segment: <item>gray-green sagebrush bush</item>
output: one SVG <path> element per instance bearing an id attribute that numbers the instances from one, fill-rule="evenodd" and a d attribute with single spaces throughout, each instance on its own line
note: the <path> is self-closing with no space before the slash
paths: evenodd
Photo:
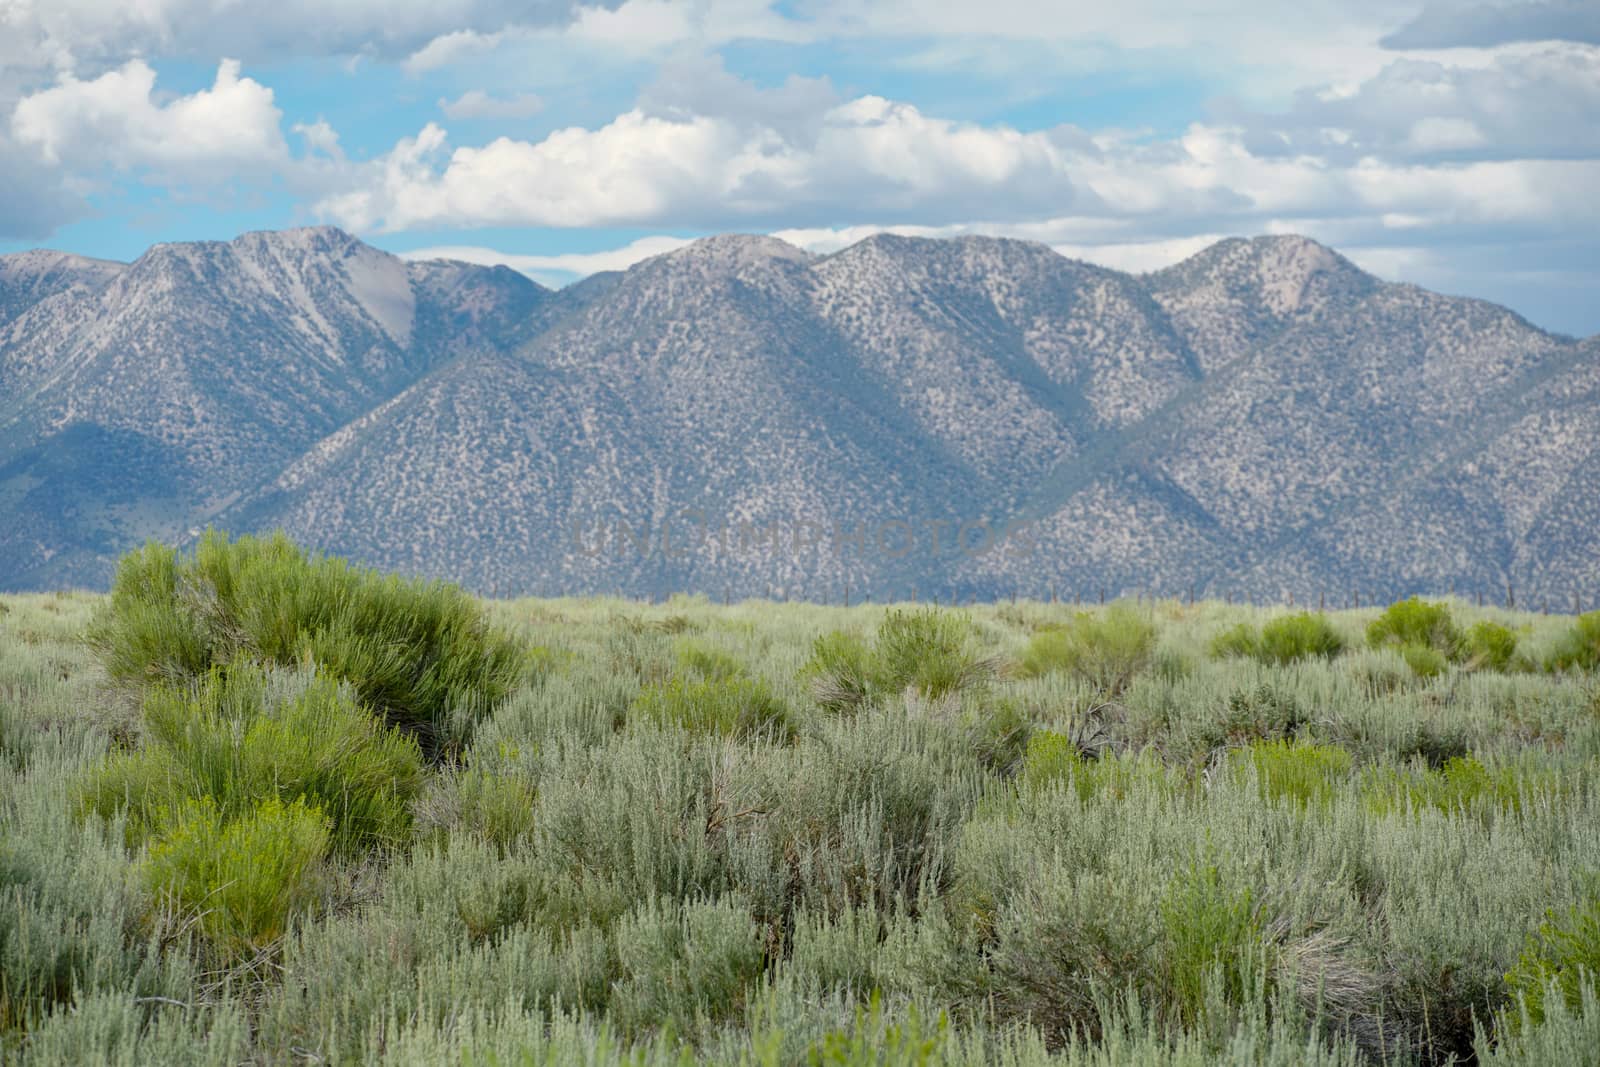
<path id="1" fill-rule="evenodd" d="M 612 599 L 466 603 L 484 628 L 537 662 L 498 698 L 450 720 L 463 727 L 446 746 L 405 725 L 304 643 L 288 663 L 232 638 L 182 670 L 109 680 L 79 639 L 103 598 L 9 597 L 0 620 L 0 1061 L 28 1064 L 446 1063 L 735 1064 L 1392 1064 L 1592 1062 L 1600 1025 L 1591 965 L 1600 857 L 1600 733 L 1595 675 L 1580 663 L 1536 673 L 1572 632 L 1573 620 L 1451 605 L 1460 646 L 1389 642 L 1328 655 L 1206 656 L 1213 637 L 1241 624 L 1259 639 L 1283 613 L 1213 604 L 1118 607 L 1066 642 L 1040 641 L 1039 670 L 1012 670 L 1039 636 L 1077 631 L 1076 609 L 1024 602 L 937 613 L 901 606 L 631 604 Z M 1356 635 L 1378 613 L 1327 615 L 1333 632 Z M 1406 665 L 1405 649 L 1425 649 L 1445 665 L 1430 678 Z M 1108 635 L 1114 615 L 1138 624 Z"/>

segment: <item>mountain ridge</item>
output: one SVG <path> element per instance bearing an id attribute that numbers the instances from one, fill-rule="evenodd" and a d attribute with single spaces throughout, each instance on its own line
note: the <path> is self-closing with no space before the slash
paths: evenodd
<path id="1" fill-rule="evenodd" d="M 155 247 L 126 267 L 24 252 L 0 265 L 0 475 L 0 585 L 103 584 L 117 552 L 149 534 L 180 539 L 209 521 L 240 530 L 281 527 L 308 543 L 381 566 L 455 579 L 486 592 L 715 593 L 997 595 L 1083 587 L 1233 591 L 1240 595 L 1473 587 L 1600 592 L 1595 439 L 1600 441 L 1600 342 L 1547 333 L 1500 306 L 1380 280 L 1309 237 L 1228 238 L 1162 270 L 1133 275 L 1068 258 L 1039 243 L 981 236 L 939 239 L 879 234 L 822 256 L 765 235 L 718 235 L 552 292 L 507 269 L 446 260 L 402 261 L 330 226 Z M 970 553 L 951 539 L 1027 520 L 1033 551 Z M 122 480 L 83 456 L 134 457 Z M 845 537 L 843 549 L 797 532 L 807 525 Z"/>

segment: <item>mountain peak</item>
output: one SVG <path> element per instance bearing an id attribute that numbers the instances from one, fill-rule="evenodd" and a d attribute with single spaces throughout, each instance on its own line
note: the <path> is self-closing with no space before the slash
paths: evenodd
<path id="1" fill-rule="evenodd" d="M 29 307 L 49 297 L 82 288 L 97 289 L 109 283 L 126 269 L 126 265 L 48 249 L 36 249 L 0 256 L 0 324 L 6 323 Z"/>
<path id="2" fill-rule="evenodd" d="M 281 250 L 327 253 L 331 252 L 346 253 L 352 248 L 364 245 L 360 240 L 343 230 L 333 225 L 315 225 L 281 230 L 265 230 L 248 232 L 230 242 L 236 247 L 243 248 L 256 247 L 268 247 Z"/>
<path id="3" fill-rule="evenodd" d="M 724 234 L 699 239 L 681 248 L 652 259 L 724 267 L 745 267 L 773 261 L 807 262 L 812 258 L 811 254 L 776 237 L 752 234 Z"/>
<path id="4" fill-rule="evenodd" d="M 1333 291 L 1356 294 L 1377 286 L 1377 280 L 1325 245 L 1302 235 L 1287 234 L 1225 239 L 1172 266 L 1146 276 L 1156 292 L 1175 300 L 1178 293 L 1207 294 L 1216 299 L 1245 300 L 1278 317 L 1310 313 L 1322 306 Z"/>
<path id="5" fill-rule="evenodd" d="M 8 280 L 29 278 L 60 271 L 116 272 L 126 265 L 115 261 L 97 259 L 72 253 L 40 248 L 0 255 L 0 280 Z"/>

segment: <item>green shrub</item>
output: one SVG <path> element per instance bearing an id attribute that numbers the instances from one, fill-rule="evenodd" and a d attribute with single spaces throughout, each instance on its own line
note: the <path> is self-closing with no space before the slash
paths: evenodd
<path id="1" fill-rule="evenodd" d="M 1548 669 L 1556 671 L 1569 670 L 1580 670 L 1591 671 L 1600 670 L 1600 610 L 1579 616 L 1548 657 L 1546 663 Z"/>
<path id="2" fill-rule="evenodd" d="M 645 687 L 634 701 L 631 714 L 658 723 L 673 723 L 693 732 L 740 736 L 767 732 L 786 735 L 792 732 L 789 710 L 762 680 L 740 677 L 693 681 L 677 678 Z"/>
<path id="3" fill-rule="evenodd" d="M 1249 623 L 1241 623 L 1219 633 L 1211 642 L 1211 653 L 1214 658 L 1249 657 L 1269 665 L 1285 665 L 1312 657 L 1333 658 L 1342 652 L 1345 646 L 1344 639 L 1323 615 L 1304 612 L 1271 619 L 1258 633 Z"/>
<path id="4" fill-rule="evenodd" d="M 1036 677 L 1058 671 L 1075 673 L 1109 696 L 1120 694 L 1138 673 L 1149 666 L 1156 636 L 1156 628 L 1135 609 L 1125 605 L 1114 605 L 1102 614 L 1079 613 L 1064 627 L 1044 630 L 1035 635 L 1021 657 L 1018 672 L 1025 677 Z"/>
<path id="5" fill-rule="evenodd" d="M 801 676 L 809 681 L 813 698 L 820 707 L 831 712 L 851 711 L 859 707 L 873 696 L 875 668 L 872 651 L 858 635 L 840 631 L 832 631 L 817 638 L 813 644 L 811 657 L 802 669 Z"/>
<path id="6" fill-rule="evenodd" d="M 1241 768 L 1247 764 L 1253 767 L 1264 798 L 1275 799 L 1289 798 L 1303 806 L 1309 804 L 1324 805 L 1331 799 L 1337 784 L 1348 778 L 1353 762 L 1352 754 L 1339 747 L 1302 742 L 1292 743 L 1285 739 L 1254 744 L 1244 750 L 1235 765 Z"/>
<path id="7" fill-rule="evenodd" d="M 1166 965 L 1170 994 L 1185 1024 L 1196 1024 L 1206 1002 L 1206 987 L 1213 974 L 1220 972 L 1229 1005 L 1243 1002 L 1249 965 L 1260 946 L 1260 926 L 1250 888 L 1226 884 L 1214 863 L 1196 863 L 1178 872 L 1163 897 L 1160 908 L 1166 939 Z"/>
<path id="8" fill-rule="evenodd" d="M 1490 768 L 1471 755 L 1448 759 L 1437 769 L 1371 769 L 1364 777 L 1363 788 L 1369 807 L 1380 812 L 1390 811 L 1404 804 L 1417 808 L 1430 807 L 1446 812 L 1470 810 L 1484 803 L 1501 811 L 1521 811 L 1525 795 L 1557 794 L 1570 787 L 1559 775 L 1550 772 L 1526 773 L 1513 766 Z"/>
<path id="9" fill-rule="evenodd" d="M 455 586 L 402 580 L 352 566 L 338 558 L 310 555 L 279 534 L 230 542 L 224 534 L 209 530 L 189 557 L 153 542 L 121 560 L 108 603 L 91 626 L 90 637 L 114 680 L 140 686 L 190 679 L 241 655 L 287 666 L 311 660 L 333 677 L 353 684 L 362 702 L 392 723 L 416 734 L 431 754 L 460 741 L 468 725 L 515 688 L 525 674 L 528 659 L 519 644 L 489 626 L 478 604 Z"/>
<path id="10" fill-rule="evenodd" d="M 143 704 L 147 738 L 144 748 L 115 755 L 88 777 L 81 794 L 82 807 L 107 817 L 126 809 L 133 840 L 160 830 L 164 821 L 191 799 L 211 802 L 225 819 L 239 817 L 266 800 L 304 801 L 329 817 L 334 845 L 346 855 L 374 846 L 403 844 L 410 832 L 410 805 L 424 783 L 421 755 L 414 740 L 374 719 L 356 704 L 350 690 L 319 674 L 269 671 L 244 663 L 212 669 L 194 686 L 162 686 L 152 690 Z"/>
<path id="11" fill-rule="evenodd" d="M 874 993 L 865 1007 L 857 1006 L 855 1020 L 851 1026 L 832 1029 L 818 1037 L 807 1047 L 804 1062 L 808 1067 L 933 1067 L 939 1065 L 960 1063 L 966 1060 L 953 1049 L 955 1042 L 947 1017 L 941 1012 L 931 1023 L 925 1023 L 913 1004 L 903 1020 L 891 1020 L 884 1016 L 881 996 Z"/>
<path id="12" fill-rule="evenodd" d="M 910 690 L 934 700 L 983 684 L 993 671 L 993 664 L 974 651 L 972 624 L 961 615 L 930 609 L 918 611 L 891 610 L 877 628 L 870 646 L 855 634 L 839 631 L 824 634 L 814 642 L 811 656 L 800 672 L 809 682 L 814 700 L 826 710 L 837 712 L 856 709 L 868 701 Z"/>
<path id="13" fill-rule="evenodd" d="M 1345 646 L 1344 639 L 1323 615 L 1304 612 L 1275 618 L 1264 625 L 1256 655 L 1261 661 L 1282 665 L 1309 658 L 1330 659 L 1340 654 Z"/>
<path id="14" fill-rule="evenodd" d="M 209 797 L 185 806 L 151 848 L 146 868 L 147 880 L 160 899 L 197 918 L 201 929 L 226 955 L 238 956 L 262 949 L 280 938 L 291 915 L 308 905 L 315 897 L 313 874 L 329 843 L 327 818 L 298 799 L 289 805 L 272 796 L 239 817 L 227 819 Z"/>
<path id="15" fill-rule="evenodd" d="M 1562 997 L 1546 998 L 1542 1001 L 1542 1021 L 1537 1022 L 1515 1008 L 1509 1008 L 1493 1029 L 1480 1027 L 1474 1049 L 1476 1062 L 1484 1067 L 1524 1067 L 1531 1064 L 1586 1064 L 1593 1061 L 1595 1048 L 1600 1048 L 1600 990 L 1590 983 L 1584 983 L 1576 1008 L 1569 1008 Z"/>
<path id="16" fill-rule="evenodd" d="M 1368 644 L 1374 648 L 1398 646 L 1405 655 L 1405 650 L 1415 648 L 1430 649 L 1446 659 L 1456 658 L 1461 652 L 1463 636 L 1453 619 L 1448 605 L 1441 602 L 1425 602 L 1414 596 L 1390 605 L 1367 629 Z"/>
<path id="17" fill-rule="evenodd" d="M 1505 672 L 1511 670 L 1516 660 L 1518 637 L 1515 631 L 1505 626 L 1487 621 L 1480 621 L 1468 629 L 1463 639 L 1462 654 L 1468 668 Z"/>
<path id="18" fill-rule="evenodd" d="M 1248 623 L 1240 622 L 1215 635 L 1210 644 L 1210 652 L 1213 658 L 1238 658 L 1255 656 L 1260 642 L 1260 634 L 1256 628 Z"/>
<path id="19" fill-rule="evenodd" d="M 1528 943 L 1507 977 L 1508 990 L 1525 1003 L 1530 1022 L 1543 1023 L 1547 1013 L 1546 996 L 1552 992 L 1558 992 L 1569 1012 L 1580 1009 L 1585 986 L 1594 991 L 1600 981 L 1600 898 L 1592 899 L 1560 916 L 1551 914 Z"/>
<path id="20" fill-rule="evenodd" d="M 744 674 L 744 668 L 737 659 L 723 651 L 693 640 L 683 639 L 676 643 L 675 650 L 679 666 L 682 671 L 706 680 L 728 680 Z"/>
<path id="21" fill-rule="evenodd" d="M 1399 653 L 1407 665 L 1416 676 L 1426 678 L 1437 677 L 1449 669 L 1449 661 L 1443 653 L 1429 646 L 1412 644 L 1399 647 Z"/>
<path id="22" fill-rule="evenodd" d="M 892 610 L 877 628 L 873 650 L 875 686 L 883 692 L 898 692 L 911 688 L 933 700 L 974 685 L 988 673 L 988 665 L 971 649 L 972 627 L 968 619 L 952 613 L 932 609 L 912 612 Z"/>
<path id="23" fill-rule="evenodd" d="M 1080 800 L 1086 802 L 1097 796 L 1113 800 L 1122 800 L 1142 785 L 1163 793 L 1170 792 L 1170 782 L 1160 761 L 1148 753 L 1118 755 L 1107 753 L 1094 758 L 1086 757 L 1072 739 L 1060 733 L 1039 730 L 1029 738 L 1022 761 L 1021 782 L 1028 790 L 1037 791 L 1059 781 L 1069 781 Z"/>

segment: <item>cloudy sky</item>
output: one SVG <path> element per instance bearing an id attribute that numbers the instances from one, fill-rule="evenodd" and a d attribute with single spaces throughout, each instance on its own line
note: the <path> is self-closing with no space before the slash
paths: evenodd
<path id="1" fill-rule="evenodd" d="M 249 230 L 331 221 L 388 250 L 509 263 L 551 284 L 626 264 L 710 231 L 770 232 L 822 251 L 882 228 L 932 235 L 978 231 L 1042 240 L 1067 254 L 1131 270 L 1161 267 L 1224 235 L 1299 231 L 1335 246 L 1378 275 L 1505 302 L 1544 327 L 1579 335 L 1600 331 L 1600 1 L 1562 0 L 1373 2 L 1365 0 L 1036 1 L 1000 0 L 606 0 L 591 6 L 550 0 L 0 0 L 0 252 L 42 245 L 127 260 L 155 241 L 228 238 Z"/>

